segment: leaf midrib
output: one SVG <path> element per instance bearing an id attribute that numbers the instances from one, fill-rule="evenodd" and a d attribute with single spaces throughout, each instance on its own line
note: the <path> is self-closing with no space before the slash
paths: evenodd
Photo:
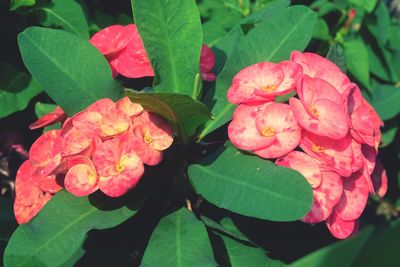
<path id="1" fill-rule="evenodd" d="M 65 75 L 69 77 L 70 81 L 71 81 L 76 84 L 77 87 L 82 89 L 87 95 L 88 96 L 94 101 L 99 100 L 97 99 L 99 98 L 92 94 L 91 90 L 86 90 L 89 89 L 79 83 L 75 80 L 75 76 L 60 65 L 58 61 L 56 61 L 44 50 L 36 43 L 34 39 L 31 38 L 28 33 L 25 32 L 23 36 L 42 54 L 54 65 L 60 69 Z"/>
<path id="2" fill-rule="evenodd" d="M 265 61 L 269 61 L 276 54 L 278 50 L 287 40 L 292 33 L 299 28 L 301 24 L 306 18 L 310 11 L 308 11 L 308 12 L 304 14 L 301 20 L 299 20 L 297 24 L 292 29 L 282 40 L 275 48 L 266 59 Z M 228 104 L 222 110 L 215 118 L 213 124 L 212 120 L 203 130 L 199 138 L 202 139 L 208 132 L 232 107 L 232 105 Z M 221 73 L 225 73 L 223 69 Z M 247 41 L 247 38 L 244 40 Z M 237 49 L 236 47 L 235 50 Z"/>
<path id="3" fill-rule="evenodd" d="M 304 203 L 298 200 L 287 196 L 287 195 L 280 194 L 273 191 L 271 191 L 265 188 L 261 189 L 260 188 L 249 183 L 245 183 L 241 181 L 235 179 L 235 180 L 227 178 L 223 175 L 216 172 L 214 172 L 205 167 L 201 165 L 194 165 L 194 167 L 197 167 L 202 170 L 208 174 L 216 176 L 221 179 L 229 182 L 234 183 L 240 186 L 248 187 L 255 190 L 256 191 L 264 193 L 268 193 L 272 195 L 277 197 L 281 197 L 292 202 L 301 203 L 302 206 L 308 207 L 308 205 L 304 205 Z"/>

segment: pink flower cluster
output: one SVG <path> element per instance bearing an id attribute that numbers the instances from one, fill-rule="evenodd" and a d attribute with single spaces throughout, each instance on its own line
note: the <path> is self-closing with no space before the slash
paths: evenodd
<path id="1" fill-rule="evenodd" d="M 387 176 L 382 166 L 377 160 L 377 152 L 381 137 L 380 128 L 383 124 L 376 112 L 363 97 L 358 87 L 333 63 L 317 54 L 293 51 L 289 60 L 277 63 L 265 62 L 258 63 L 241 70 L 233 79 L 232 84 L 227 93 L 228 101 L 238 105 L 228 129 L 229 138 L 234 145 L 243 150 L 250 150 L 260 157 L 268 159 L 276 159 L 275 164 L 297 170 L 307 179 L 313 189 L 314 200 L 311 210 L 302 220 L 308 223 L 325 222 L 332 235 L 341 239 L 346 238 L 357 231 L 359 218 L 365 208 L 369 193 L 374 193 L 382 197 L 387 191 Z M 290 97 L 288 103 L 275 103 L 275 98 L 286 94 L 298 95 Z"/>
<path id="2" fill-rule="evenodd" d="M 120 74 L 129 78 L 138 78 L 150 76 L 154 76 L 154 74 L 150 61 L 146 52 L 141 38 L 135 24 L 131 24 L 126 26 L 118 25 L 113 25 L 103 29 L 92 36 L 90 43 L 98 49 L 106 58 L 110 65 L 114 79 Z M 201 50 L 200 65 L 200 70 L 204 81 L 214 81 L 216 77 L 211 71 L 215 64 L 215 56 L 211 48 L 206 45 L 203 45 Z"/>
<path id="3" fill-rule="evenodd" d="M 126 97 L 115 103 L 110 99 L 101 99 L 94 103 L 84 110 L 68 119 L 60 107 L 53 112 L 46 115 L 31 125 L 31 130 L 63 121 L 62 128 L 58 130 L 49 130 L 39 137 L 33 144 L 29 152 L 29 159 L 23 163 L 18 171 L 16 179 L 16 197 L 14 205 L 14 211 L 18 223 L 25 223 L 38 213 L 54 194 L 63 188 L 77 196 L 86 196 L 98 190 L 111 197 L 118 197 L 124 194 L 138 183 L 144 172 L 144 164 L 154 166 L 161 162 L 163 155 L 163 150 L 167 149 L 173 143 L 173 131 L 163 118 L 154 113 L 145 111 L 140 104 L 133 103 Z"/>

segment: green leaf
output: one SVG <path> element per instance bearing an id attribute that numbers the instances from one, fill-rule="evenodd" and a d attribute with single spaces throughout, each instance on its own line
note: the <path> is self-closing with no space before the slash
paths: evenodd
<path id="1" fill-rule="evenodd" d="M 13 11 L 19 8 L 20 7 L 28 6 L 32 6 L 36 4 L 36 0 L 11 0 L 10 7 L 9 11 Z"/>
<path id="2" fill-rule="evenodd" d="M 326 58 L 331 61 L 335 63 L 342 71 L 342 72 L 346 73 L 347 71 L 346 61 L 343 49 L 340 44 L 336 43 L 333 43 L 330 48 L 327 54 Z"/>
<path id="3" fill-rule="evenodd" d="M 187 141 L 188 137 L 194 134 L 197 127 L 211 118 L 211 115 L 206 106 L 202 103 L 193 99 L 186 95 L 170 93 L 148 93 L 138 92 L 131 90 L 126 90 L 126 94 L 133 102 L 141 104 L 145 109 L 156 113 L 162 116 L 169 121 L 169 122 L 173 127 L 176 133 L 185 141 Z"/>
<path id="4" fill-rule="evenodd" d="M 393 252 L 392 248 L 398 246 L 398 237 L 400 234 L 400 220 L 398 219 L 383 227 L 369 226 L 355 236 L 343 241 L 337 242 L 332 245 L 325 247 L 310 254 L 302 258 L 290 265 L 290 267 L 328 266 L 333 267 L 343 267 L 388 266 L 400 266 L 400 254 Z"/>
<path id="5" fill-rule="evenodd" d="M 389 40 L 388 44 L 391 49 L 396 50 L 400 50 L 400 29 L 399 24 L 394 24 L 390 26 L 389 31 Z"/>
<path id="6" fill-rule="evenodd" d="M 315 26 L 313 34 L 313 38 L 325 41 L 328 41 L 330 38 L 329 28 L 328 25 L 324 19 L 320 18 L 319 18 Z"/>
<path id="7" fill-rule="evenodd" d="M 394 86 L 388 85 L 378 85 L 374 88 L 372 96 L 372 105 L 383 120 L 387 120 L 392 118 L 396 116 L 396 115 L 400 113 L 400 88 Z"/>
<path id="8" fill-rule="evenodd" d="M 357 6 L 362 8 L 368 12 L 369 13 L 373 11 L 377 3 L 377 0 L 349 0 L 349 2 Z"/>
<path id="9" fill-rule="evenodd" d="M 201 222 L 197 220 L 194 214 L 183 208 L 178 211 L 163 218 L 154 231 L 144 255 L 141 266 L 146 267 L 160 266 L 167 267 L 181 267 L 194 266 L 198 267 L 217 266 L 214 260 L 212 250 L 205 227 Z"/>
<path id="10" fill-rule="evenodd" d="M 54 27 L 52 26 L 61 27 L 67 31 L 75 34 L 84 38 L 85 39 L 89 39 L 89 32 L 88 23 L 86 17 L 80 4 L 73 0 L 52 0 L 51 2 L 36 9 L 43 12 L 42 17 L 40 17 L 40 21 L 41 25 L 49 27 Z"/>
<path id="11" fill-rule="evenodd" d="M 399 127 L 399 122 L 392 120 L 394 121 L 386 122 L 382 130 L 381 146 L 384 147 L 388 146 L 389 145 L 394 141 L 398 131 Z"/>
<path id="12" fill-rule="evenodd" d="M 1 73 L 0 78 L 0 118 L 7 116 L 15 112 L 20 111 L 26 108 L 30 100 L 41 92 L 42 88 L 27 74 L 22 72 L 17 71 L 14 67 L 4 62 L 0 62 L 0 69 Z"/>
<path id="13" fill-rule="evenodd" d="M 31 27 L 22 32 L 18 37 L 18 42 L 24 63 L 33 76 L 55 102 L 70 116 L 82 110 L 97 100 L 103 98 L 109 98 L 116 100 L 122 97 L 123 91 L 120 85 L 112 79 L 110 68 L 106 60 L 95 47 L 73 34 L 64 31 L 58 30 L 35 27 Z"/>
<path id="14" fill-rule="evenodd" d="M 201 133 L 200 138 L 204 137 L 209 133 L 215 130 L 230 120 L 235 106 L 229 103 L 226 97 L 226 93 L 231 84 L 233 77 L 243 68 L 261 61 L 270 61 L 275 62 L 288 59 L 292 50 L 303 50 L 311 39 L 314 26 L 316 22 L 316 14 L 305 6 L 294 6 L 286 9 L 278 0 L 268 6 L 264 13 L 265 20 L 259 24 L 244 37 L 238 40 L 236 47 L 227 60 L 224 68 L 217 78 L 215 93 L 213 100 L 214 104 L 211 111 L 216 119 L 207 123 Z"/>
<path id="15" fill-rule="evenodd" d="M 174 92 L 196 97 L 195 81 L 196 76 L 199 72 L 199 66 L 200 52 L 203 40 L 201 23 L 199 13 L 194 0 L 176 0 L 172 1 L 164 0 L 131 0 L 134 18 L 153 68 L 155 73 L 154 88 L 160 92 Z"/>
<path id="16" fill-rule="evenodd" d="M 288 168 L 277 166 L 270 161 L 265 160 L 258 157 L 244 154 L 231 147 L 225 147 L 214 154 L 205 159 L 202 163 L 189 166 L 188 172 L 190 181 L 197 192 L 201 194 L 210 202 L 217 206 L 243 215 L 267 220 L 278 221 L 292 221 L 302 218 L 310 209 L 313 199 L 311 187 L 303 176 L 298 172 Z"/>
<path id="17" fill-rule="evenodd" d="M 65 191 L 61 191 L 54 196 L 50 201 L 31 222 L 20 225 L 13 235 L 6 248 L 4 260 L 5 266 L 19 267 L 26 266 L 59 266 L 72 257 L 80 247 L 84 240 L 87 232 L 92 229 L 106 229 L 118 225 L 134 215 L 143 203 L 147 197 L 143 196 L 142 184 L 137 186 L 128 199 L 128 195 L 123 198 L 112 198 L 101 196 L 97 198 L 92 196 L 88 197 L 77 197 Z"/>
<path id="18" fill-rule="evenodd" d="M 383 80 L 390 82 L 395 82 L 395 79 L 392 77 L 391 68 L 387 63 L 385 59 L 383 54 L 384 50 L 379 47 L 375 46 L 369 42 L 363 42 L 366 46 L 368 53 L 370 72 L 377 77 Z"/>
<path id="19" fill-rule="evenodd" d="M 249 266 L 266 267 L 278 267 L 285 266 L 283 263 L 269 258 L 262 249 L 255 247 L 248 246 L 234 240 L 228 237 L 221 236 L 225 245 L 227 251 L 227 255 L 230 263 L 230 266 L 235 267 Z"/>
<path id="20" fill-rule="evenodd" d="M 241 233 L 232 220 L 228 217 L 223 218 L 220 222 L 217 222 L 205 216 L 201 216 L 201 219 L 206 226 L 224 234 L 245 242 L 252 243 L 243 233 Z"/>
<path id="21" fill-rule="evenodd" d="M 344 53 L 347 67 L 350 73 L 364 85 L 367 89 L 371 89 L 370 83 L 369 66 L 368 52 L 366 47 L 362 41 L 358 39 L 355 40 L 347 41 L 343 43 L 344 49 Z"/>
<path id="22" fill-rule="evenodd" d="M 372 32 L 374 36 L 381 45 L 385 45 L 387 42 L 389 37 L 390 19 L 389 11 L 384 2 L 380 1 L 375 11 L 371 16 L 367 18 L 366 23 L 368 29 Z"/>

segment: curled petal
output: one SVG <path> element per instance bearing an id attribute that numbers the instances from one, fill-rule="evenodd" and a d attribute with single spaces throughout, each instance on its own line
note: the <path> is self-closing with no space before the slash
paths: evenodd
<path id="1" fill-rule="evenodd" d="M 67 172 L 64 183 L 66 190 L 73 194 L 77 196 L 85 196 L 90 194 L 94 192 L 98 189 L 98 177 L 95 169 L 93 165 L 85 164 L 77 164 L 70 168 Z"/>
<path id="2" fill-rule="evenodd" d="M 131 118 L 140 115 L 143 111 L 144 110 L 143 108 L 140 104 L 134 103 L 128 98 L 130 97 L 125 97 L 117 101 L 116 105 L 117 109 L 123 112 L 129 117 Z"/>
<path id="3" fill-rule="evenodd" d="M 386 194 L 388 185 L 388 178 L 386 172 L 386 171 L 383 166 L 379 160 L 377 160 L 376 163 L 375 168 L 371 176 L 372 181 L 375 193 L 379 196 L 382 197 Z"/>
<path id="4" fill-rule="evenodd" d="M 302 53 L 298 51 L 293 51 L 290 56 L 290 60 L 302 66 L 303 70 L 303 73 L 311 77 L 317 77 L 316 74 L 321 70 L 331 69 L 332 71 L 341 72 L 339 68 L 332 62 L 323 57 L 318 55 L 314 53 L 307 53 L 309 52 Z"/>
<path id="5" fill-rule="evenodd" d="M 43 168 L 39 167 L 37 168 L 32 168 L 31 172 L 32 180 L 41 190 L 49 193 L 54 194 L 62 189 L 62 179 L 58 178 L 57 180 L 57 176 L 53 174 L 49 175 L 45 174 L 45 170 Z"/>
<path id="6" fill-rule="evenodd" d="M 56 124 L 57 123 L 63 121 L 67 118 L 67 116 L 64 112 L 61 107 L 57 106 L 54 111 L 51 112 L 43 116 L 33 123 L 29 125 L 29 128 L 33 130 L 34 129 L 40 128 Z"/>
<path id="7" fill-rule="evenodd" d="M 321 222 L 327 219 L 331 214 L 334 207 L 339 201 L 341 197 L 343 191 L 343 187 L 342 180 L 340 176 L 334 172 L 322 172 L 322 181 L 321 186 L 313 190 L 314 201 L 310 211 L 302 220 L 307 223 L 316 223 Z"/>
<path id="8" fill-rule="evenodd" d="M 283 70 L 284 74 L 284 78 L 282 82 L 279 86 L 276 91 L 276 95 L 281 95 L 285 94 L 289 92 L 296 87 L 297 82 L 300 77 L 301 77 L 302 73 L 302 68 L 300 65 L 288 60 L 287 61 L 283 61 L 277 64 Z"/>
<path id="9" fill-rule="evenodd" d="M 302 152 L 296 151 L 292 151 L 284 157 L 279 159 L 275 162 L 277 165 L 284 166 L 294 169 L 301 173 L 307 180 L 313 188 L 317 188 L 321 185 L 322 179 L 322 175 L 319 167 L 316 161 L 310 156 Z"/>
<path id="10" fill-rule="evenodd" d="M 333 236 L 339 239 L 343 239 L 347 238 L 358 231 L 358 222 L 357 220 L 349 221 L 345 221 L 340 218 L 334 211 L 326 221 L 326 224 L 329 230 Z"/>
<path id="11" fill-rule="evenodd" d="M 347 221 L 352 221 L 358 219 L 361 215 L 366 205 L 368 197 L 369 191 L 368 185 L 363 171 L 360 171 L 343 180 L 343 193 L 339 202 L 335 208 L 337 214 L 342 220 Z"/>

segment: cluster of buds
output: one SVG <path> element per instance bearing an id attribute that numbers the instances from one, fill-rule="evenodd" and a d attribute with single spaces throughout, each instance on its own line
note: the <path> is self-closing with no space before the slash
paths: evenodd
<path id="1" fill-rule="evenodd" d="M 29 159 L 23 163 L 17 174 L 16 181 L 16 197 L 14 205 L 14 211 L 18 223 L 25 223 L 38 213 L 43 206 L 50 200 L 53 195 L 63 188 L 77 196 L 86 196 L 98 190 L 111 197 L 118 197 L 124 194 L 138 183 L 144 172 L 144 164 L 154 166 L 161 162 L 163 155 L 163 150 L 167 149 L 173 143 L 173 131 L 163 118 L 154 113 L 145 111 L 140 104 L 133 103 L 126 97 L 115 103 L 110 99 L 102 99 L 95 102 L 84 110 L 69 119 L 59 107 L 53 112 L 44 116 L 29 127 L 34 129 L 62 122 L 62 129 L 47 131 L 34 142 L 29 152 Z"/>
<path id="2" fill-rule="evenodd" d="M 115 78 L 120 74 L 126 77 L 131 78 L 152 77 L 154 74 L 150 61 L 146 52 L 141 38 L 135 24 L 131 24 L 126 26 L 118 25 L 113 25 L 103 29 L 92 36 L 90 43 L 98 49 L 105 57 L 109 63 L 111 68 L 113 77 Z M 204 44 L 201 49 L 200 64 L 200 70 L 204 81 L 213 81 L 217 78 L 211 71 L 215 64 L 215 56 L 211 48 Z"/>
<path id="3" fill-rule="evenodd" d="M 324 221 L 334 237 L 342 239 L 346 238 L 358 230 L 358 220 L 366 205 L 369 193 L 373 193 L 382 197 L 387 191 L 387 177 L 384 169 L 377 159 L 377 152 L 381 137 L 380 128 L 383 124 L 376 112 L 363 97 L 359 88 L 333 63 L 317 54 L 293 51 L 289 60 L 278 63 L 265 62 L 257 63 L 242 70 L 235 76 L 227 94 L 228 100 L 232 103 L 238 105 L 228 129 L 229 138 L 234 145 L 243 150 L 250 150 L 262 158 L 275 159 L 277 165 L 288 167 L 300 172 L 307 180 L 313 189 L 314 200 L 311 210 L 302 220 L 312 224 Z M 274 98 L 291 93 L 288 103 L 277 103 Z"/>

